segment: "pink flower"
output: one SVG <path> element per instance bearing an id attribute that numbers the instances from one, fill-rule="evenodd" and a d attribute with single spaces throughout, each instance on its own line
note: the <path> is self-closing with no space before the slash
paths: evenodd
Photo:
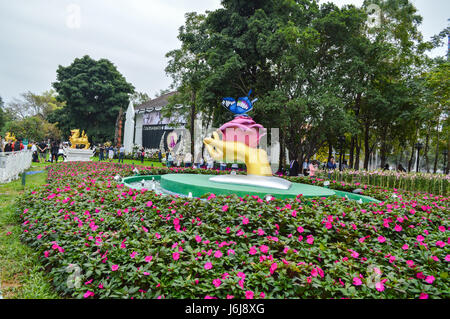
<path id="1" fill-rule="evenodd" d="M 214 255 L 215 258 L 219 258 L 223 256 L 222 252 L 219 250 L 217 250 Z"/>
<path id="2" fill-rule="evenodd" d="M 332 223 L 331 222 L 327 222 L 326 221 L 325 226 L 327 229 L 331 229 L 332 227 Z"/>
<path id="3" fill-rule="evenodd" d="M 446 228 L 444 226 L 440 226 L 438 227 L 439 231 L 444 232 L 446 231 Z"/>
<path id="4" fill-rule="evenodd" d="M 196 234 L 195 239 L 197 242 L 201 242 L 202 240 L 202 239 L 198 234 L 197 236 Z"/>
<path id="5" fill-rule="evenodd" d="M 421 242 L 425 239 L 424 238 L 422 235 L 418 235 L 417 237 L 417 241 L 420 242 Z"/>
<path id="6" fill-rule="evenodd" d="M 317 277 L 318 273 L 317 269 L 315 268 L 313 268 L 311 272 L 311 274 L 313 277 Z"/>
<path id="7" fill-rule="evenodd" d="M 406 262 L 409 267 L 412 268 L 414 266 L 414 262 L 411 260 L 407 260 Z"/>
<path id="8" fill-rule="evenodd" d="M 235 252 L 233 249 L 228 249 L 227 251 L 227 255 L 233 254 L 234 256 Z"/>
<path id="9" fill-rule="evenodd" d="M 401 226 L 396 224 L 394 228 L 394 230 L 398 232 L 402 231 L 402 227 Z"/>
<path id="10" fill-rule="evenodd" d="M 246 299 L 253 299 L 254 297 L 254 292 L 250 291 L 246 291 L 245 294 Z"/>
<path id="11" fill-rule="evenodd" d="M 264 292 L 261 292 L 260 294 L 260 298 L 265 298 L 265 296 L 266 296 Z"/>
<path id="12" fill-rule="evenodd" d="M 214 279 L 213 282 L 213 284 L 216 288 L 220 286 L 222 282 L 220 279 Z"/>
<path id="13" fill-rule="evenodd" d="M 245 225 L 249 223 L 249 219 L 246 217 L 244 217 L 242 223 L 243 224 Z"/>
<path id="14" fill-rule="evenodd" d="M 212 268 L 212 263 L 211 262 L 207 262 L 204 266 L 205 269 L 208 270 Z"/>
<path id="15" fill-rule="evenodd" d="M 428 299 L 429 295 L 428 297 L 428 294 L 422 292 L 419 297 L 419 299 Z"/>
<path id="16" fill-rule="evenodd" d="M 44 255 L 47 259 L 49 256 L 49 251 L 44 251 Z"/>
<path id="17" fill-rule="evenodd" d="M 159 239 L 161 238 L 161 237 L 159 233 L 155 233 L 155 237 Z"/>
<path id="18" fill-rule="evenodd" d="M 255 246 L 252 246 L 250 249 L 249 254 L 251 255 L 255 255 L 257 252 L 257 250 Z"/>
<path id="19" fill-rule="evenodd" d="M 137 252 L 133 251 L 130 255 L 131 258 L 135 258 L 135 257 L 137 254 Z"/>
<path id="20" fill-rule="evenodd" d="M 312 235 L 308 235 L 307 238 L 306 242 L 311 245 L 314 243 L 314 237 Z"/>
<path id="21" fill-rule="evenodd" d="M 409 246 L 406 244 L 405 243 L 402 247 L 403 250 L 408 250 Z"/>
<path id="22" fill-rule="evenodd" d="M 272 275 L 275 271 L 277 268 L 277 263 L 272 263 L 272 265 L 270 267 L 270 274 Z"/>
<path id="23" fill-rule="evenodd" d="M 117 271 L 119 267 L 119 265 L 112 265 L 111 269 L 113 270 L 111 271 Z"/>
<path id="24" fill-rule="evenodd" d="M 147 262 L 151 262 L 153 258 L 152 256 L 146 256 L 144 260 Z"/>
<path id="25" fill-rule="evenodd" d="M 431 284 L 435 281 L 435 277 L 433 276 L 427 276 L 425 279 L 426 282 L 430 284 Z"/>
<path id="26" fill-rule="evenodd" d="M 377 238 L 380 243 L 384 243 L 386 240 L 386 238 L 382 236 L 380 236 Z"/>
<path id="27" fill-rule="evenodd" d="M 153 205 L 152 201 L 148 201 L 146 204 L 147 207 L 151 207 Z"/>
<path id="28" fill-rule="evenodd" d="M 222 207 L 222 211 L 225 212 L 229 209 L 229 206 L 227 205 L 223 205 Z"/>
<path id="29" fill-rule="evenodd" d="M 448 262 L 449 260 L 450 262 L 450 255 L 446 255 L 445 259 L 444 260 Z"/>
<path id="30" fill-rule="evenodd" d="M 267 253 L 269 249 L 269 247 L 265 245 L 261 245 L 259 248 L 262 253 Z"/>
<path id="31" fill-rule="evenodd" d="M 103 289 L 104 287 L 102 283 L 101 282 L 98 286 L 99 289 Z"/>
<path id="32" fill-rule="evenodd" d="M 385 290 L 383 279 L 381 282 L 377 282 L 375 285 L 375 288 L 379 291 L 381 292 Z"/>
<path id="33" fill-rule="evenodd" d="M 84 298 L 88 298 L 92 296 L 94 296 L 94 292 L 88 290 L 84 295 Z"/>
<path id="34" fill-rule="evenodd" d="M 175 261 L 179 259 L 180 255 L 178 252 L 174 252 L 172 255 L 174 261 L 175 259 Z"/>
<path id="35" fill-rule="evenodd" d="M 436 244 L 436 246 L 441 247 L 441 248 L 445 246 L 446 245 L 445 242 L 441 241 L 437 241 Z"/>
<path id="36" fill-rule="evenodd" d="M 361 279 L 357 277 L 354 277 L 353 280 L 353 284 L 356 286 L 360 286 L 362 283 Z"/>
<path id="37" fill-rule="evenodd" d="M 297 228 L 298 233 L 299 232 L 300 233 L 304 232 L 304 228 L 300 226 Z"/>

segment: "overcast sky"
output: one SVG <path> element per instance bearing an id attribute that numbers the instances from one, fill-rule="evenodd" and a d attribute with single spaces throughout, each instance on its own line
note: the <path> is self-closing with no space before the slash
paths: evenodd
<path id="1" fill-rule="evenodd" d="M 59 65 L 67 66 L 77 57 L 88 55 L 95 59 L 106 58 L 113 62 L 126 79 L 135 86 L 136 90 L 148 93 L 152 98 L 159 90 L 168 88 L 171 82 L 164 71 L 167 61 L 165 54 L 172 49 L 179 48 L 180 44 L 177 38 L 179 27 L 184 24 L 185 13 L 194 11 L 198 12 L 211 11 L 221 7 L 219 0 L 60 0 L 0 0 L 0 95 L 6 103 L 28 90 L 37 93 L 41 93 L 51 88 L 51 83 L 56 80 L 56 70 Z M 415 5 L 423 19 L 421 30 L 426 40 L 449 25 L 450 0 L 413 0 Z M 351 3 L 360 6 L 364 0 L 332 0 L 339 5 Z M 447 45 L 432 52 L 433 56 L 446 54 Z"/>

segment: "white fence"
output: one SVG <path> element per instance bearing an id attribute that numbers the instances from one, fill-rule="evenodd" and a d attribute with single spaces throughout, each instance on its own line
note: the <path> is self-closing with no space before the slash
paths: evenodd
<path id="1" fill-rule="evenodd" d="M 14 152 L 0 153 L 0 183 L 6 183 L 18 178 L 19 174 L 23 172 L 31 166 L 32 158 L 32 150 L 21 150 L 23 151 Z"/>

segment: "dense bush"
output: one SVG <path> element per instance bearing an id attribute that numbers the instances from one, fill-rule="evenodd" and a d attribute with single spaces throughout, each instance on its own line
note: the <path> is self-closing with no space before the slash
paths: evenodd
<path id="1" fill-rule="evenodd" d="M 364 204 L 335 197 L 316 199 L 264 200 L 255 196 L 240 197 L 208 195 L 203 200 L 158 195 L 151 191 L 128 189 L 114 181 L 113 175 L 133 175 L 133 166 L 86 162 L 54 165 L 48 172 L 48 184 L 25 194 L 18 202 L 18 213 L 23 229 L 22 239 L 35 249 L 53 280 L 53 284 L 61 294 L 78 298 L 350 298 L 449 298 L 447 246 L 449 242 L 448 198 L 427 194 L 415 194 L 336 182 L 329 186 L 348 190 L 360 186 L 367 195 L 386 200 L 378 204 L 370 203 Z M 214 170 L 171 169 L 146 167 L 141 173 L 158 174 L 170 172 L 221 173 Z M 293 178 L 307 182 L 321 184 L 320 180 Z"/>

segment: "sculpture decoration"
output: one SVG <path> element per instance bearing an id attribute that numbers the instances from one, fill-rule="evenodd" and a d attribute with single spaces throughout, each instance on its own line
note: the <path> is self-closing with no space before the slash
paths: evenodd
<path id="1" fill-rule="evenodd" d="M 78 129 L 72 129 L 71 131 L 72 135 L 69 138 L 69 140 L 71 144 L 71 148 L 76 148 L 77 145 L 83 145 L 85 146 L 84 149 L 89 149 L 90 145 L 89 141 L 88 143 L 88 138 L 83 129 L 82 133 L 80 137 L 80 130 Z"/>
<path id="2" fill-rule="evenodd" d="M 15 137 L 14 133 L 6 132 L 5 139 L 6 142 L 10 142 L 14 143 L 16 141 L 16 137 Z"/>
<path id="3" fill-rule="evenodd" d="M 267 154 L 265 150 L 257 148 L 261 137 L 266 134 L 266 129 L 261 125 L 254 122 L 252 118 L 245 113 L 249 112 L 253 108 L 253 104 L 257 99 L 250 101 L 250 95 L 252 91 L 251 89 L 247 96 L 239 98 L 237 102 L 232 98 L 227 97 L 222 100 L 222 105 L 235 114 L 235 118 L 231 121 L 224 124 L 219 129 L 222 133 L 223 139 L 221 140 L 217 132 L 213 132 L 213 138 L 205 138 L 204 143 L 209 153 L 214 160 L 223 162 L 232 161 L 245 162 L 248 175 L 268 176 L 272 176 L 272 171 L 268 161 Z"/>

